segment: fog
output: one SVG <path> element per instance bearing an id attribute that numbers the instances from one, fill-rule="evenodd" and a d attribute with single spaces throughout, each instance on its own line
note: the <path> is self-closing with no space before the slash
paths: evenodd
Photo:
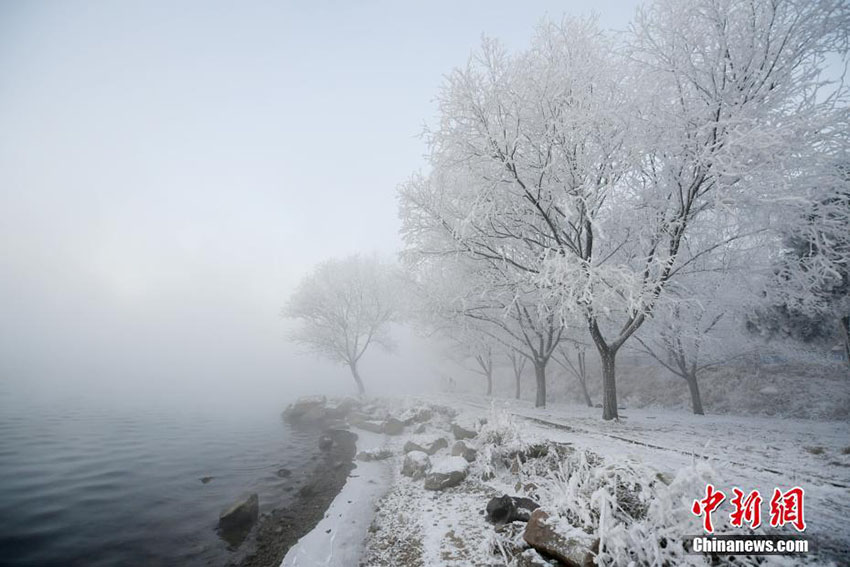
<path id="1" fill-rule="evenodd" d="M 422 125 L 435 116 L 433 99 L 443 74 L 466 59 L 483 34 L 499 37 L 510 46 L 526 44 L 541 16 L 601 10 L 606 27 L 625 27 L 634 8 L 615 1 L 565 5 L 555 1 L 533 3 L 518 12 L 512 4 L 435 2 L 404 6 L 388 2 L 357 3 L 94 2 L 4 3 L 0 10 L 0 228 L 0 392 L 5 406 L 27 398 L 62 402 L 79 398 L 105 403 L 221 405 L 277 404 L 292 395 L 309 392 L 349 393 L 353 385 L 345 369 L 302 354 L 286 341 L 287 325 L 278 311 L 301 276 L 323 258 L 365 251 L 392 258 L 399 248 L 396 184 L 423 165 Z M 362 364 L 367 385 L 398 393 L 435 387 L 434 358 L 402 329 L 399 352 L 392 356 L 370 351 Z"/>

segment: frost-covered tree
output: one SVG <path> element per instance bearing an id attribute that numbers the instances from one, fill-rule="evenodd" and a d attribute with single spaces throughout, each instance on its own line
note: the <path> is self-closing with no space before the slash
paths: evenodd
<path id="1" fill-rule="evenodd" d="M 450 255 L 430 257 L 409 264 L 423 306 L 420 310 L 425 313 L 430 325 L 450 336 L 461 336 L 461 342 L 472 344 L 486 340 L 491 352 L 517 353 L 527 359 L 535 368 L 536 404 L 539 408 L 546 405 L 546 369 L 555 348 L 560 342 L 564 327 L 557 308 L 544 300 L 537 289 L 530 285 L 520 286 L 506 274 L 504 264 L 496 263 L 480 265 L 463 256 Z"/>
<path id="2" fill-rule="evenodd" d="M 511 349 L 508 354 L 508 358 L 511 364 L 511 367 L 515 383 L 515 399 L 521 399 L 521 383 L 522 375 L 528 359 L 515 349 Z"/>
<path id="3" fill-rule="evenodd" d="M 804 202 L 797 213 L 791 216 L 784 226 L 783 248 L 780 253 L 774 277 L 768 284 L 765 301 L 769 306 L 758 309 L 749 322 L 750 328 L 770 337 L 784 336 L 807 343 L 834 342 L 837 338 L 843 344 L 846 360 L 850 365 L 850 168 L 843 164 L 821 178 L 814 202 Z"/>
<path id="4" fill-rule="evenodd" d="M 299 320 L 301 324 L 290 334 L 292 340 L 320 356 L 349 367 L 360 395 L 365 395 L 365 387 L 358 370 L 358 363 L 371 345 L 376 344 L 390 351 L 394 347 L 388 332 L 389 323 L 398 320 L 401 311 L 398 282 L 392 267 L 373 257 L 356 255 L 340 259 L 331 259 L 320 264 L 304 278 L 283 309 L 282 316 Z"/>
<path id="5" fill-rule="evenodd" d="M 482 264 L 499 265 L 514 287 L 531 283 L 547 301 L 582 317 L 603 364 L 603 419 L 617 418 L 615 356 L 654 311 L 667 287 L 695 260 L 761 228 L 737 215 L 739 208 L 777 197 L 824 146 L 832 124 L 846 124 L 846 111 L 818 95 L 825 53 L 846 47 L 849 7 L 839 0 L 812 2 L 734 0 L 658 1 L 639 14 L 625 46 L 617 46 L 590 21 L 542 25 L 529 50 L 511 56 L 491 40 L 462 68 L 450 73 L 439 97 L 441 121 L 429 134 L 431 174 L 413 177 L 401 190 L 403 229 L 408 249 L 421 255 L 462 254 Z M 695 249 L 688 236 L 695 231 L 712 236 Z"/>
<path id="6" fill-rule="evenodd" d="M 541 27 L 532 49 L 511 58 L 495 41 L 485 41 L 480 52 L 449 76 L 440 95 L 441 123 L 430 133 L 432 174 L 412 177 L 401 189 L 401 212 L 408 255 L 419 257 L 453 258 L 460 255 L 480 265 L 478 269 L 498 274 L 487 293 L 489 301 L 500 292 L 497 309 L 481 315 L 495 324 L 510 321 L 510 335 L 535 367 L 538 406 L 545 404 L 545 367 L 560 339 L 563 317 L 557 296 L 547 297 L 539 279 L 550 255 L 584 255 L 584 241 L 595 214 L 603 207 L 606 190 L 621 176 L 625 127 L 620 76 L 609 59 L 610 46 L 591 21 Z M 490 315 L 503 309 L 499 319 Z"/>
<path id="7" fill-rule="evenodd" d="M 586 346 L 579 344 L 563 344 L 558 350 L 553 358 L 560 366 L 570 374 L 575 377 L 581 389 L 585 403 L 589 407 L 594 407 L 588 390 L 587 383 L 588 378 L 586 360 Z"/>

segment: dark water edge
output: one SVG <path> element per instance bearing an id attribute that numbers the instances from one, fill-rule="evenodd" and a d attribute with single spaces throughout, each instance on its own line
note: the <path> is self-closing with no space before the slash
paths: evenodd
<path id="1" fill-rule="evenodd" d="M 209 413 L 139 411 L 129 412 L 100 408 L 64 407 L 38 408 L 4 404 L 0 416 L 0 566 L 18 567 L 145 565 L 155 566 L 248 565 L 277 565 L 288 547 L 316 524 L 348 475 L 352 458 L 343 458 L 342 447 L 329 453 L 318 450 L 319 427 L 293 428 L 282 421 L 278 410 L 234 417 Z M 249 491 L 259 493 L 261 521 L 253 535 L 235 550 L 215 533 L 219 512 Z M 315 490 L 318 478 L 328 482 Z M 284 467 L 290 474 L 278 475 Z"/>
<path id="2" fill-rule="evenodd" d="M 355 468 L 354 459 L 356 451 L 356 434 L 342 429 L 328 429 L 323 432 L 334 441 L 330 449 L 321 452 L 310 475 L 310 481 L 301 487 L 290 502 L 261 517 L 258 524 L 240 550 L 240 559 L 232 564 L 241 567 L 278 567 L 289 548 L 318 524 L 334 499 L 343 488 L 351 471 Z"/>

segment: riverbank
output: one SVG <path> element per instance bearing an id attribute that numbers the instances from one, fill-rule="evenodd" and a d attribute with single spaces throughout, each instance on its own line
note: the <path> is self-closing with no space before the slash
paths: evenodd
<path id="1" fill-rule="evenodd" d="M 720 416 L 700 416 L 660 410 L 625 410 L 619 423 L 603 422 L 594 410 L 565 405 L 540 410 L 522 402 L 454 397 L 447 399 L 375 401 L 352 412 L 347 421 L 354 431 L 370 438 L 358 447 L 358 466 L 318 527 L 303 539 L 302 553 L 291 550 L 283 565 L 287 567 L 324 566 L 482 566 L 550 567 L 560 565 L 676 564 L 707 565 L 709 557 L 687 554 L 684 538 L 701 530 L 701 519 L 691 513 L 690 504 L 704 494 L 707 482 L 728 492 L 733 485 L 769 493 L 794 481 L 806 490 L 807 535 L 813 542 L 814 552 L 795 556 L 736 556 L 734 565 L 842 564 L 850 555 L 850 534 L 843 520 L 850 512 L 847 492 L 850 455 L 846 442 L 850 427 L 847 423 Z M 725 513 L 715 514 L 717 533 L 735 534 Z M 753 533 L 784 535 L 797 533 L 763 524 Z M 723 444 L 700 443 L 701 432 L 709 428 Z M 817 451 L 801 446 L 801 440 L 818 438 Z M 761 431 L 759 442 L 752 439 L 753 430 Z M 721 566 L 729 557 L 711 559 Z M 380 485 L 368 491 L 369 479 Z"/>
<path id="2" fill-rule="evenodd" d="M 286 504 L 261 515 L 247 537 L 238 547 L 229 564 L 240 567 L 277 567 L 290 547 L 307 534 L 321 521 L 331 503 L 345 484 L 354 465 L 357 436 L 347 430 L 330 427 L 334 423 L 317 422 L 301 425 L 321 430 L 322 434 L 313 459 L 314 463 L 304 477 L 308 479 L 295 491 L 294 484 L 287 487 L 295 492 Z M 281 476 L 287 476 L 290 472 L 282 469 Z"/>

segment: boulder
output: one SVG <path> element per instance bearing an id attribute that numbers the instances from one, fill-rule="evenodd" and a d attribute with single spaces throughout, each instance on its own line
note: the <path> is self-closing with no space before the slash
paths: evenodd
<path id="1" fill-rule="evenodd" d="M 424 433 L 427 431 L 427 424 L 425 423 L 420 423 L 415 427 L 414 432 L 415 433 L 419 434 Z"/>
<path id="2" fill-rule="evenodd" d="M 589 567 L 594 565 L 595 549 L 598 549 L 598 542 L 580 530 L 576 529 L 568 534 L 558 531 L 556 523 L 550 520 L 548 514 L 538 508 L 531 515 L 523 535 L 524 540 L 532 547 L 543 555 L 556 559 L 569 567 Z"/>
<path id="3" fill-rule="evenodd" d="M 434 465 L 429 473 L 425 478 L 424 488 L 428 490 L 443 490 L 458 485 L 466 478 L 469 468 L 469 463 L 462 457 L 455 456 L 445 458 Z"/>
<path id="4" fill-rule="evenodd" d="M 528 548 L 514 558 L 516 567 L 553 567 L 553 563 L 542 556 L 533 548 Z"/>
<path id="5" fill-rule="evenodd" d="M 474 430 L 466 428 L 456 423 L 452 424 L 452 432 L 456 440 L 473 439 L 477 434 Z"/>
<path id="6" fill-rule="evenodd" d="M 512 497 L 508 495 L 504 495 L 500 497 L 495 497 L 490 500 L 486 507 L 486 520 L 495 524 L 504 524 L 516 521 L 528 522 L 533 511 L 540 507 L 539 505 L 531 499 L 523 497 Z"/>
<path id="7" fill-rule="evenodd" d="M 400 420 L 392 417 L 388 417 L 384 422 L 382 426 L 382 430 L 384 434 L 391 435 L 399 435 L 404 432 L 405 424 Z"/>
<path id="8" fill-rule="evenodd" d="M 375 433 L 384 433 L 384 428 L 383 423 L 365 419 L 360 416 L 352 416 L 349 420 L 352 426 L 356 427 L 363 430 Z"/>
<path id="9" fill-rule="evenodd" d="M 466 460 L 471 463 L 475 461 L 477 456 L 477 450 L 469 446 L 463 441 L 458 440 L 453 446 L 451 452 L 452 456 L 462 456 Z"/>
<path id="10" fill-rule="evenodd" d="M 334 443 L 333 437 L 327 434 L 323 434 L 319 439 L 318 443 L 320 450 L 325 451 L 329 451 L 332 447 Z"/>
<path id="11" fill-rule="evenodd" d="M 301 398 L 286 408 L 283 413 L 284 420 L 291 422 L 317 421 L 327 418 L 326 403 L 326 398 L 323 396 L 309 396 Z"/>
<path id="12" fill-rule="evenodd" d="M 228 540 L 240 540 L 251 528 L 258 518 L 259 506 L 259 499 L 257 493 L 253 493 L 243 498 L 235 503 L 220 514 L 219 523 L 219 527 L 224 538 Z"/>
<path id="13" fill-rule="evenodd" d="M 448 447 L 448 441 L 442 437 L 433 435 L 431 436 L 421 436 L 412 438 L 405 443 L 403 450 L 406 453 L 412 451 L 419 451 L 427 453 L 429 455 L 433 455 L 441 449 Z"/>
<path id="14" fill-rule="evenodd" d="M 399 418 L 407 427 L 416 423 L 422 423 L 430 421 L 432 419 L 433 415 L 430 409 L 423 407 L 418 408 L 412 408 L 404 411 L 399 417 Z"/>
<path id="15" fill-rule="evenodd" d="M 423 478 L 431 467 L 431 463 L 429 457 L 425 452 L 419 451 L 412 451 L 406 454 L 401 472 L 404 475 L 416 479 Z"/>
<path id="16" fill-rule="evenodd" d="M 393 454 L 391 450 L 384 448 L 379 449 L 374 449 L 360 452 L 356 455 L 356 459 L 362 461 L 380 461 L 392 457 Z"/>
<path id="17" fill-rule="evenodd" d="M 338 419 L 344 419 L 350 415 L 353 410 L 360 406 L 360 402 L 352 398 L 344 398 L 334 405 L 330 405 L 325 409 L 330 417 Z"/>

